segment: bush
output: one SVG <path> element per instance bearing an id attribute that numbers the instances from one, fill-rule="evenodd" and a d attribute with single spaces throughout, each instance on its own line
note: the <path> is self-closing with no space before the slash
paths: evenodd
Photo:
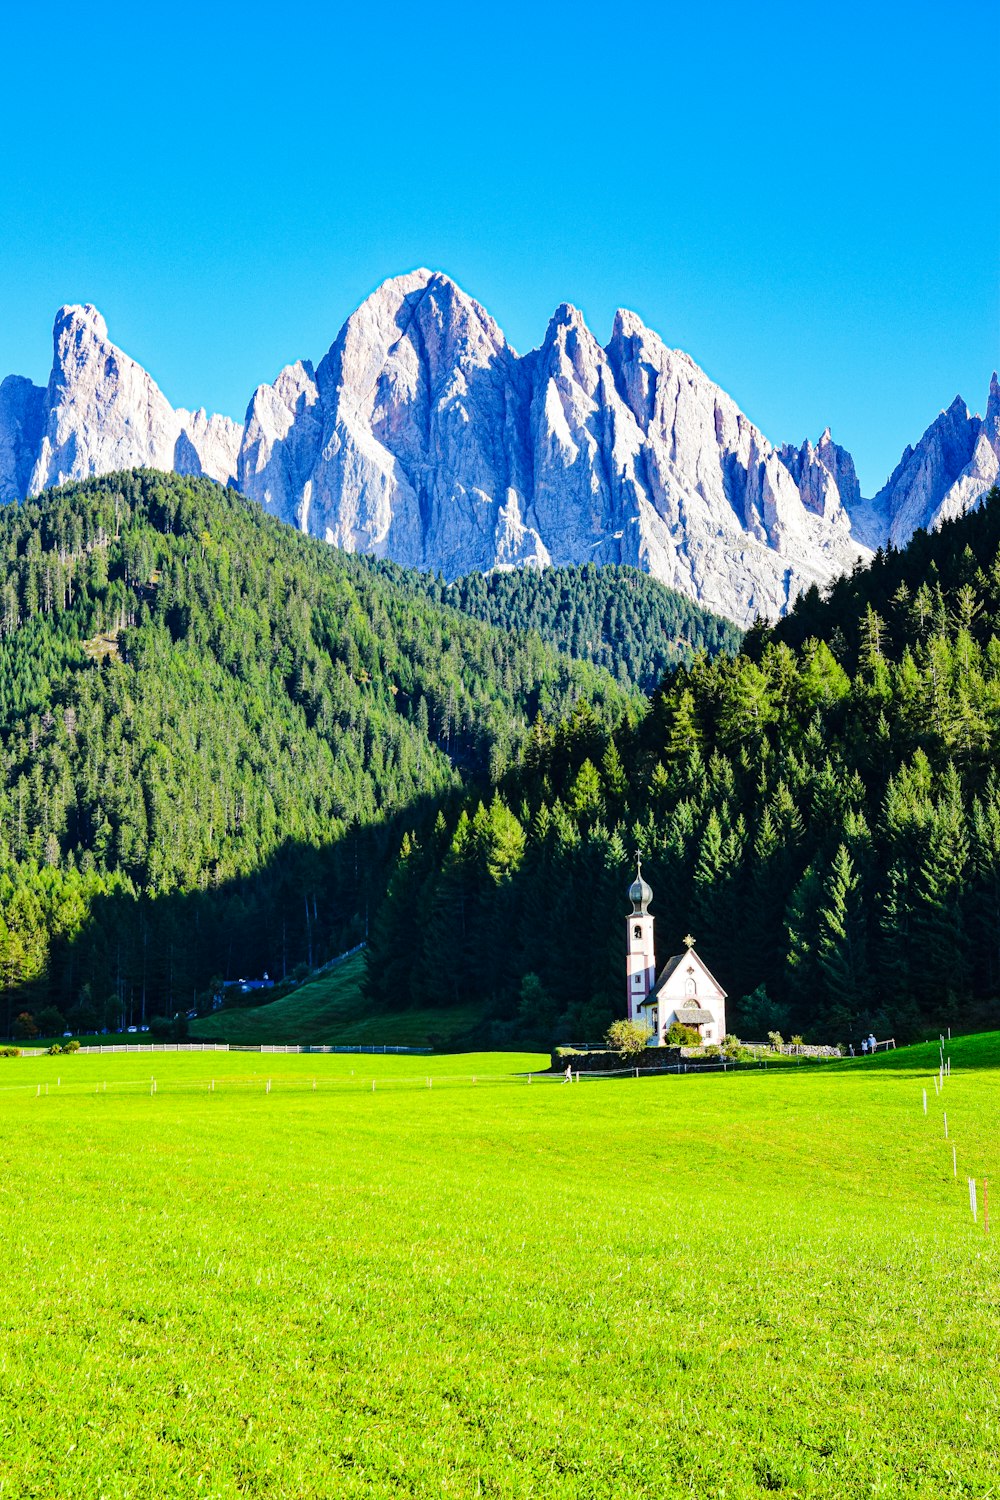
<path id="1" fill-rule="evenodd" d="M 16 1018 L 13 1028 L 13 1035 L 20 1040 L 34 1040 L 39 1034 L 33 1015 L 28 1012 L 22 1012 Z"/>
<path id="2" fill-rule="evenodd" d="M 776 1030 L 768 1031 L 768 1039 L 773 1049 L 780 1052 L 784 1045 L 783 1038 L 781 1032 Z"/>
<path id="3" fill-rule="evenodd" d="M 606 1041 L 609 1047 L 625 1058 L 637 1056 L 644 1052 L 652 1035 L 652 1030 L 639 1021 L 620 1019 L 611 1023 L 606 1033 Z"/>
<path id="4" fill-rule="evenodd" d="M 63 1054 L 71 1054 L 80 1051 L 80 1042 L 74 1038 L 66 1042 L 61 1049 Z"/>
<path id="5" fill-rule="evenodd" d="M 712 1044 L 705 1047 L 704 1054 L 706 1058 L 718 1059 L 722 1054 L 718 1045 Z"/>
<path id="6" fill-rule="evenodd" d="M 666 1039 L 668 1044 L 674 1046 L 686 1046 L 693 1047 L 700 1046 L 702 1041 L 701 1035 L 696 1027 L 689 1026 L 675 1020 L 669 1027 Z"/>
<path id="7" fill-rule="evenodd" d="M 744 1048 L 739 1037 L 728 1033 L 722 1040 L 722 1053 L 728 1060 L 739 1060 L 741 1052 L 744 1056 L 750 1056 L 749 1050 Z"/>
<path id="8" fill-rule="evenodd" d="M 20 1048 L 9 1044 L 0 1046 L 0 1057 L 13 1057 L 20 1056 Z"/>

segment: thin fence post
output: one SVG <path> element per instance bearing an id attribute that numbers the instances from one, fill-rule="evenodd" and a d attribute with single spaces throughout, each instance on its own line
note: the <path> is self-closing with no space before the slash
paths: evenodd
<path id="1" fill-rule="evenodd" d="M 922 1091 L 923 1097 L 923 1111 L 926 1117 L 927 1111 L 927 1092 L 925 1087 Z"/>

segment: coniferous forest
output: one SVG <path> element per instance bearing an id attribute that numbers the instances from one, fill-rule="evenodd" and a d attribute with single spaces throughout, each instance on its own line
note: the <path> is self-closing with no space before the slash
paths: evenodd
<path id="1" fill-rule="evenodd" d="M 532 631 L 570 656 L 606 667 L 623 685 L 634 685 L 647 694 L 654 692 L 668 669 L 680 664 L 691 665 L 699 651 L 713 657 L 723 651 L 733 655 L 740 647 L 742 632 L 730 621 L 710 613 L 634 567 L 608 564 L 473 573 L 452 582 L 380 561 L 370 563 L 402 586 L 459 609 L 502 630 Z"/>
<path id="2" fill-rule="evenodd" d="M 393 1007 L 483 1002 L 483 1040 L 591 1039 L 621 1010 L 626 889 L 638 848 L 652 887 L 661 962 L 689 930 L 730 996 L 730 1027 L 752 1040 L 775 1028 L 841 1041 L 867 1028 L 904 1039 L 925 1029 L 996 1022 L 1000 977 L 1000 635 L 1000 499 L 837 583 L 825 599 L 812 591 L 780 625 L 752 629 L 736 655 L 733 629 L 625 569 L 563 569 L 448 585 L 307 540 L 211 482 L 139 471 L 69 486 L 0 513 L 0 1031 L 23 1010 L 61 1016 L 77 1030 L 184 1010 L 226 978 L 313 966 L 368 934 L 368 997 Z M 666 667 L 651 699 L 636 689 Z"/>
<path id="3" fill-rule="evenodd" d="M 207 481 L 140 471 L 70 486 L 0 512 L 0 1033 L 21 1010 L 57 1009 L 74 1027 L 110 1026 L 185 1007 L 215 979 L 311 966 L 364 936 L 407 820 L 460 796 L 465 784 L 502 776 L 536 716 L 556 723 L 584 696 L 605 725 L 641 708 L 608 674 L 559 654 L 535 637 L 497 632 L 266 516 L 253 504 Z"/>
<path id="4" fill-rule="evenodd" d="M 863 1029 L 905 1038 L 949 1024 L 966 1029 L 1000 1020 L 1000 633 L 1000 496 L 995 490 L 984 507 L 839 582 L 824 601 L 813 590 L 778 627 L 755 627 L 737 658 L 702 659 L 668 674 L 643 718 L 630 717 L 613 731 L 579 704 L 567 724 L 539 723 L 490 799 L 471 800 L 405 843 L 374 933 L 369 969 L 373 993 L 387 988 L 416 1006 L 442 989 L 438 958 L 447 943 L 449 994 L 488 994 L 510 1033 L 589 1040 L 621 1009 L 626 887 L 637 848 L 654 892 L 658 958 L 665 961 L 688 931 L 730 996 L 729 1024 L 745 1038 L 761 1040 L 774 1028 L 825 1041 L 848 1040 Z"/>

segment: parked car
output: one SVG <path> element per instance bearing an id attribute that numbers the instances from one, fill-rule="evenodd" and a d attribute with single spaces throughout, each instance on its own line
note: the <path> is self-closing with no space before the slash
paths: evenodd
<path id="1" fill-rule="evenodd" d="M 128 1027 L 126 1032 L 129 1034 L 134 1034 L 138 1032 L 138 1027 L 133 1025 Z"/>
<path id="2" fill-rule="evenodd" d="M 62 1034 L 64 1039 L 71 1038 L 73 1033 L 70 1031 L 66 1031 Z"/>

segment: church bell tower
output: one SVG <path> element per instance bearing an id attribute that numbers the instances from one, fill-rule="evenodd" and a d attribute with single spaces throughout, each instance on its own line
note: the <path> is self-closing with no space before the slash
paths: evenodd
<path id="1" fill-rule="evenodd" d="M 637 858 L 637 876 L 627 892 L 633 908 L 627 920 L 627 941 L 626 945 L 627 989 L 626 1017 L 633 1021 L 641 1018 L 637 1008 L 646 998 L 656 981 L 656 970 L 654 940 L 654 919 L 647 909 L 652 899 L 652 891 L 641 875 L 641 861 Z"/>

